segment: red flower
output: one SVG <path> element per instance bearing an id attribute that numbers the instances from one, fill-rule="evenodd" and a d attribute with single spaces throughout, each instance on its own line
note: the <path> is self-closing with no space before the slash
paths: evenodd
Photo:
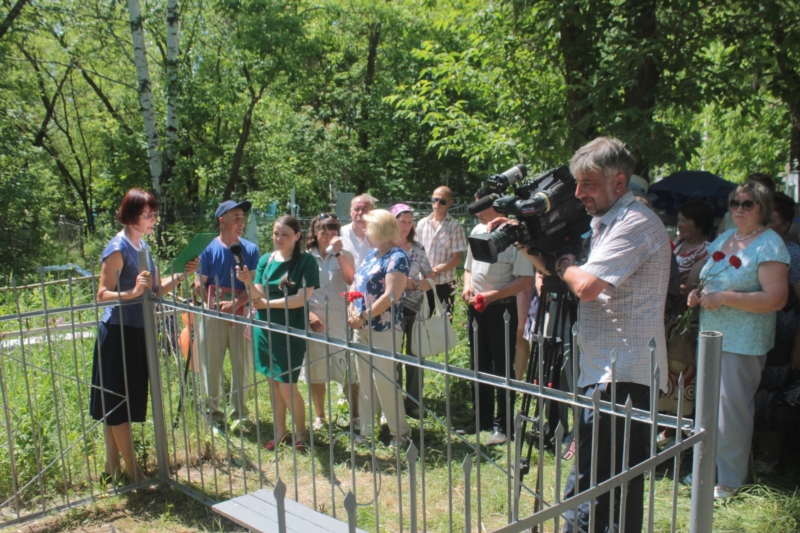
<path id="1" fill-rule="evenodd" d="M 344 298 L 346 297 L 349 304 L 355 301 L 360 298 L 364 298 L 364 294 L 358 291 L 352 291 L 350 292 L 344 292 L 339 295 Z"/>
<path id="2" fill-rule="evenodd" d="M 475 300 L 474 305 L 475 310 L 481 313 L 487 308 L 486 299 L 483 294 L 479 293 L 479 294 L 475 296 Z"/>
<path id="3" fill-rule="evenodd" d="M 715 262 L 719 262 L 723 260 L 726 256 L 723 252 L 719 251 L 717 251 L 712 254 L 712 258 Z"/>
<path id="4" fill-rule="evenodd" d="M 676 248 L 676 243 L 670 239 L 670 241 L 671 251 L 674 252 Z"/>
<path id="5" fill-rule="evenodd" d="M 729 262 L 731 266 L 732 266 L 736 269 L 740 268 L 742 264 L 741 259 L 734 255 L 729 258 Z"/>

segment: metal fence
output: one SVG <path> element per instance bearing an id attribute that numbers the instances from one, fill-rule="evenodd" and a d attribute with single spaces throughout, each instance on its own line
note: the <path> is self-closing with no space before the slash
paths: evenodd
<path id="1" fill-rule="evenodd" d="M 534 344 L 534 355 L 544 353 L 545 344 L 563 346 L 566 357 L 559 371 L 573 368 L 566 387 L 553 388 L 547 379 L 517 381 L 509 369 L 502 377 L 471 369 L 465 329 L 458 323 L 459 339 L 448 339 L 446 353 L 428 359 L 373 347 L 370 334 L 365 345 L 351 342 L 351 331 L 294 329 L 250 316 L 232 316 L 192 303 L 184 286 L 184 297 L 144 298 L 145 325 L 152 396 L 148 423 L 132 429 L 137 456 L 152 476 L 210 505 L 264 489 L 286 488 L 286 496 L 314 510 L 369 531 L 558 531 L 576 507 L 606 493 L 611 505 L 625 509 L 628 484 L 636 477 L 646 475 L 645 530 L 711 532 L 721 335 L 701 333 L 698 357 L 696 420 L 675 416 L 657 414 L 658 386 L 651 387 L 650 410 L 634 409 L 628 398 L 617 398 L 615 381 L 610 385 L 611 402 L 578 393 L 578 362 L 562 330 L 543 331 Z M 103 306 L 94 302 L 94 277 L 13 289 L 0 294 L 0 376 L 3 409 L 0 462 L 0 528 L 138 487 L 101 479 L 104 457 L 103 424 L 88 417 L 94 334 Z M 388 361 L 425 370 L 424 393 L 402 390 L 394 375 L 369 372 L 394 382 L 401 393 L 419 406 L 420 420 L 411 420 L 412 436 L 404 446 L 388 447 L 386 431 L 369 440 L 361 439 L 350 415 L 347 388 L 329 387 L 325 398 L 326 427 L 310 433 L 307 449 L 294 449 L 294 440 L 269 452 L 263 446 L 274 437 L 273 399 L 266 379 L 251 368 L 253 378 L 246 396 L 251 413 L 249 421 L 214 420 L 208 411 L 202 377 L 197 366 L 180 355 L 180 325 L 192 322 L 193 358 L 204 348 L 197 344 L 197 330 L 204 320 L 217 320 L 324 344 L 330 354 L 344 349 L 369 362 Z M 621 473 L 599 482 L 595 465 L 587 488 L 564 500 L 564 479 L 569 467 L 580 459 L 563 460 L 561 451 L 568 438 L 579 442 L 581 409 L 612 415 L 612 424 L 624 427 L 624 438 L 611 446 L 624 449 Z M 478 384 L 494 385 L 511 399 L 515 394 L 514 439 L 495 447 L 487 446 L 487 433 L 464 437 L 453 430 L 474 420 L 469 397 Z M 628 461 L 631 425 L 646 424 L 651 444 L 647 459 L 635 465 Z M 690 492 L 679 484 L 683 452 L 694 449 Z M 659 451 L 655 444 L 659 426 L 677 429 L 675 445 Z M 313 419 L 314 406 L 305 384 L 300 383 L 308 420 Z M 544 357 L 536 357 L 537 376 L 546 376 Z M 557 427 L 547 427 L 555 410 L 563 413 Z M 592 464 L 597 462 L 598 430 L 594 430 Z M 220 397 L 225 414 L 232 412 L 226 394 Z M 654 385 L 660 380 L 651 349 Z M 691 511 L 678 503 L 691 497 Z M 596 530 L 593 518 L 585 531 Z M 356 375 L 351 362 L 346 373 Z M 293 416 L 301 406 L 292 404 Z"/>

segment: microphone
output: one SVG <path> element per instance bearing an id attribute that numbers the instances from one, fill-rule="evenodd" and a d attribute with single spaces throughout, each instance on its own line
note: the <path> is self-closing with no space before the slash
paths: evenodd
<path id="1" fill-rule="evenodd" d="M 496 194 L 491 194 L 484 197 L 469 205 L 468 207 L 468 211 L 470 215 L 474 215 L 487 209 L 492 206 L 495 201 L 501 197 L 500 195 Z"/>
<path id="2" fill-rule="evenodd" d="M 238 267 L 241 269 L 244 267 L 244 261 L 242 253 L 242 245 L 238 242 L 233 242 L 229 247 L 229 249 L 234 256 Z"/>

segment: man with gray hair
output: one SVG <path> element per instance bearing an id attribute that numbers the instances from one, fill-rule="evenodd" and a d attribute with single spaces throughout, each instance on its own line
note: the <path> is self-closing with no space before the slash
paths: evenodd
<path id="1" fill-rule="evenodd" d="M 628 189 L 628 180 L 634 169 L 633 158 L 622 142 L 613 138 L 600 137 L 580 148 L 570 161 L 570 169 L 577 181 L 576 195 L 592 218 L 589 257 L 581 265 L 571 253 L 561 256 L 555 262 L 556 272 L 580 300 L 578 312 L 580 359 L 580 376 L 578 385 L 587 397 L 599 389 L 601 400 L 611 401 L 611 354 L 615 349 L 617 357 L 615 368 L 616 392 L 619 404 L 630 398 L 634 408 L 649 410 L 652 376 L 649 342 L 654 337 L 656 345 L 656 362 L 661 371 L 660 389 L 665 390 L 667 369 L 664 312 L 670 269 L 670 243 L 665 227 L 655 213 L 637 201 Z M 614 458 L 612 463 L 611 434 L 611 416 L 583 408 L 579 428 L 579 461 L 573 467 L 565 487 L 565 499 L 589 489 L 593 460 L 597 471 L 597 484 L 622 471 L 624 442 L 629 444 L 629 465 L 633 466 L 647 459 L 650 441 L 648 424 L 633 422 L 628 436 L 624 435 L 624 423 L 617 419 Z M 642 532 L 645 478 L 638 476 L 629 483 L 626 499 L 625 532 Z M 621 492 L 616 488 L 614 514 L 609 513 L 610 494 L 606 493 L 594 500 L 594 531 L 619 531 Z M 587 502 L 565 514 L 565 532 L 587 531 L 592 503 Z M 592 434 L 595 425 L 599 425 L 597 449 L 593 455 Z M 529 256 L 539 270 L 546 271 L 540 258 Z"/>

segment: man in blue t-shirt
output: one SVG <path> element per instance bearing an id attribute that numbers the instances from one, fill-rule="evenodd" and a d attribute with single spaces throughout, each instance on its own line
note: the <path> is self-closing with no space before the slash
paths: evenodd
<path id="1" fill-rule="evenodd" d="M 227 200 L 219 205 L 215 213 L 220 229 L 219 235 L 200 255 L 200 268 L 196 277 L 196 291 L 201 294 L 207 308 L 229 314 L 245 315 L 249 312 L 248 299 L 244 284 L 234 277 L 237 259 L 242 261 L 252 272 L 256 270 L 260 255 L 257 245 L 241 238 L 245 225 L 245 213 L 252 207 L 249 201 L 238 202 Z M 250 383 L 250 369 L 253 364 L 253 351 L 252 340 L 245 337 L 245 327 L 226 320 L 203 316 L 200 325 L 200 359 L 209 412 L 215 422 L 224 420 L 225 414 L 220 408 L 220 393 L 222 386 L 222 372 L 226 349 L 230 352 L 232 369 L 230 399 L 231 410 L 230 415 L 232 420 L 246 420 L 249 413 L 247 402 Z M 241 257 L 237 258 L 229 248 L 236 242 L 241 246 Z"/>

